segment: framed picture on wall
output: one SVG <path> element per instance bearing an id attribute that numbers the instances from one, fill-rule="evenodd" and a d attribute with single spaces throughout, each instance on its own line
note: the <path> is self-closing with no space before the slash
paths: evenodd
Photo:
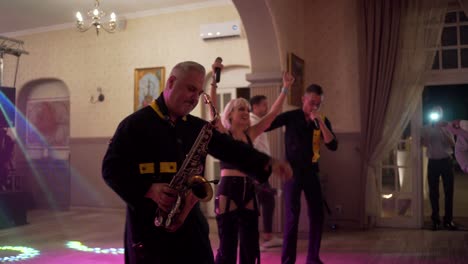
<path id="1" fill-rule="evenodd" d="M 295 78 L 294 82 L 288 97 L 288 102 L 290 105 L 299 106 L 299 107 L 303 104 L 301 99 L 304 92 L 304 60 L 297 56 L 293 53 L 288 53 L 288 70 Z"/>
<path id="2" fill-rule="evenodd" d="M 134 111 L 135 111 L 150 104 L 153 100 L 157 98 L 161 92 L 164 86 L 165 80 L 165 67 L 153 67 L 151 68 L 139 68 L 135 69 L 134 74 Z"/>
<path id="3" fill-rule="evenodd" d="M 28 101 L 26 107 L 26 117 L 30 125 L 27 126 L 26 137 L 26 145 L 29 147 L 42 147 L 46 146 L 49 148 L 65 148 L 69 146 L 70 124 L 70 102 L 68 97 L 66 98 L 44 98 Z"/>

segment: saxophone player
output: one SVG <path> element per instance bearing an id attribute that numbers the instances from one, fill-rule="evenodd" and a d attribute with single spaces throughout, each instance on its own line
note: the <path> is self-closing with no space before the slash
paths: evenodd
<path id="1" fill-rule="evenodd" d="M 148 106 L 141 109 L 125 118 L 119 125 L 110 142 L 103 161 L 102 172 L 103 177 L 108 186 L 120 196 L 127 205 L 127 212 L 124 241 L 125 247 L 125 263 L 131 264 L 152 263 L 201 263 L 215 263 L 209 237 L 209 229 L 208 224 L 199 207 L 198 203 L 191 209 L 180 228 L 172 232 L 154 225 L 155 210 L 169 211 L 176 202 L 178 191 L 170 187 L 169 183 L 181 166 L 206 122 L 189 114 L 197 104 L 202 93 L 206 73 L 203 66 L 195 62 L 185 61 L 176 65 L 172 70 L 161 95 Z M 235 141 L 213 129 L 211 138 L 207 146 L 208 153 L 219 159 L 235 165 L 250 175 L 257 175 L 256 181 L 265 182 L 273 171 L 286 178 L 291 177 L 292 172 L 289 164 L 275 160 L 242 143 Z M 204 158 L 199 163 L 204 164 Z"/>

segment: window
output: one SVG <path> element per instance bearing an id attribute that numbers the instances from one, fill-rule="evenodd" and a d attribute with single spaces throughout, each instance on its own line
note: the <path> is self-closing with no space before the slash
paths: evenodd
<path id="1" fill-rule="evenodd" d="M 432 68 L 434 70 L 440 70 L 461 69 L 468 68 L 468 20 L 463 11 L 459 10 L 450 11 L 446 14 L 441 39 L 441 46 L 436 51 Z"/>

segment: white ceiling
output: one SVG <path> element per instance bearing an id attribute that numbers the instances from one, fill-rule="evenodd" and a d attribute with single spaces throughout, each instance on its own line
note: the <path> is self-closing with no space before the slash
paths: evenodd
<path id="1" fill-rule="evenodd" d="M 93 9 L 95 0 L 0 0 L 0 35 L 45 27 L 51 27 L 66 24 L 71 24 L 75 23 L 75 15 L 78 10 L 86 17 L 87 11 Z M 100 0 L 100 8 L 108 14 L 115 12 L 118 17 L 130 16 L 136 13 L 186 7 L 188 8 L 203 5 L 209 5 L 230 2 L 226 0 Z"/>

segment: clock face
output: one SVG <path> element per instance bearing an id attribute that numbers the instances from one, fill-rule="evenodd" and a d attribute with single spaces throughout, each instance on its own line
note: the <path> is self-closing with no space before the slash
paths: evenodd
<path id="1" fill-rule="evenodd" d="M 160 83 L 158 79 L 154 74 L 148 73 L 147 72 L 139 81 L 139 104 L 140 108 L 144 107 L 150 104 L 154 99 L 158 97 L 160 88 L 158 83 Z"/>

